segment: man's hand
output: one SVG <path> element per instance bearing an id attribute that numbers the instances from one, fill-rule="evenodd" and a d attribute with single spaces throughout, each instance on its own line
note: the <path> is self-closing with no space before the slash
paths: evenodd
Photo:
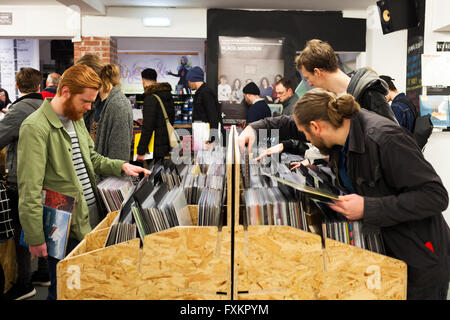
<path id="1" fill-rule="evenodd" d="M 29 250 L 32 256 L 41 257 L 47 257 L 47 246 L 45 242 L 43 244 L 39 245 L 32 246 L 32 245 L 29 246 Z"/>
<path id="2" fill-rule="evenodd" d="M 264 157 L 269 156 L 273 154 L 278 154 L 282 152 L 284 148 L 283 144 L 281 143 L 278 144 L 261 152 L 260 155 L 254 160 L 259 161 Z"/>
<path id="3" fill-rule="evenodd" d="M 142 167 L 133 165 L 129 163 L 126 162 L 122 165 L 122 169 L 124 173 L 130 176 L 139 176 L 139 173 L 143 172 L 146 177 L 148 175 L 152 172 Z"/>
<path id="4" fill-rule="evenodd" d="M 340 213 L 350 220 L 359 220 L 363 218 L 364 214 L 364 199 L 362 196 L 355 194 L 348 194 L 350 195 L 339 196 L 339 201 L 333 201 L 336 205 L 329 205 L 330 208 L 339 213 Z"/>
<path id="5" fill-rule="evenodd" d="M 256 135 L 255 130 L 250 126 L 252 125 L 248 125 L 241 133 L 238 138 L 238 145 L 240 149 L 241 153 L 245 152 L 244 151 L 245 145 L 246 143 L 249 154 L 256 139 Z"/>

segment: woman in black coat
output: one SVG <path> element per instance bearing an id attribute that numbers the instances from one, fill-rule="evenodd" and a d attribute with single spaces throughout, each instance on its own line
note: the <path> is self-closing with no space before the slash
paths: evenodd
<path id="1" fill-rule="evenodd" d="M 145 87 L 144 94 L 145 95 L 143 107 L 143 126 L 141 138 L 138 145 L 137 150 L 138 155 L 137 160 L 142 161 L 144 160 L 144 156 L 148 151 L 148 147 L 153 133 L 155 130 L 155 137 L 153 154 L 153 158 L 155 162 L 169 155 L 171 149 L 166 124 L 164 117 L 159 101 L 152 95 L 154 94 L 158 95 L 163 103 L 170 122 L 173 126 L 175 115 L 174 102 L 171 94 L 172 89 L 170 84 L 166 82 L 161 82 Z"/>

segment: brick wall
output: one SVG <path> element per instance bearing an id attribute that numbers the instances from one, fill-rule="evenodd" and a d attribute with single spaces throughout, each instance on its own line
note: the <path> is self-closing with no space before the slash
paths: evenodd
<path id="1" fill-rule="evenodd" d="M 109 37 L 82 37 L 82 42 L 74 42 L 74 62 L 75 62 L 84 55 L 88 53 L 97 55 L 106 63 L 111 63 L 118 64 L 117 49 L 117 40 L 113 38 Z"/>

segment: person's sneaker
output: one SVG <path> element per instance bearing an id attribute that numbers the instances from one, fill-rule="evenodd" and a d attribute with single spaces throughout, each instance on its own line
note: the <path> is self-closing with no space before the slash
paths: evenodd
<path id="1" fill-rule="evenodd" d="M 4 298 L 7 300 L 21 300 L 29 298 L 35 295 L 36 295 L 36 291 L 34 287 L 31 284 L 27 285 L 16 283 L 12 288 L 5 293 Z"/>
<path id="2" fill-rule="evenodd" d="M 39 286 L 46 287 L 50 286 L 51 283 L 50 280 L 48 273 L 45 273 L 36 271 L 34 272 L 33 272 L 31 280 L 33 285 L 37 285 Z"/>

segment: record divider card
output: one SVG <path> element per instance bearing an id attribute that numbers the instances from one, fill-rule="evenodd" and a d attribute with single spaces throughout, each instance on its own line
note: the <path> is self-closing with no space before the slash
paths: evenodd
<path id="1" fill-rule="evenodd" d="M 322 239 L 321 235 L 284 225 L 248 225 L 246 229 L 242 223 L 245 205 L 243 196 L 240 152 L 237 143 L 237 127 L 231 126 L 229 141 L 233 141 L 227 150 L 227 201 L 225 209 L 227 223 L 220 231 L 218 227 L 202 226 L 175 227 L 145 236 L 142 249 L 139 238 L 109 246 L 104 246 L 111 225 L 119 212 L 110 212 L 101 223 L 84 238 L 76 248 L 57 265 L 57 299 L 115 299 L 119 300 L 130 299 L 186 299 L 226 300 L 267 299 L 329 299 L 333 300 L 350 299 L 406 299 L 406 264 L 402 261 L 326 238 Z M 195 216 L 196 206 L 191 206 L 189 211 Z"/>

